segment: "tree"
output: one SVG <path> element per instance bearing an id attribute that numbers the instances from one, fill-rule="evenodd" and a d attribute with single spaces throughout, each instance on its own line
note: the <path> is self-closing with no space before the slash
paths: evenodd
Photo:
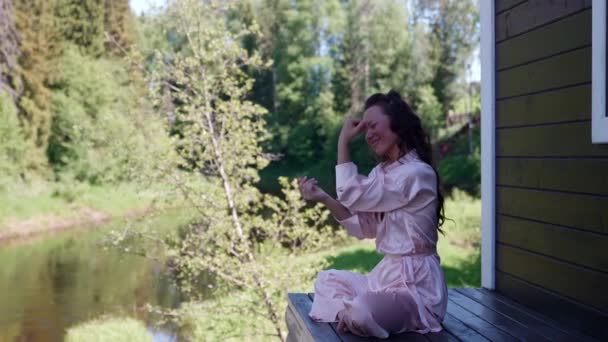
<path id="1" fill-rule="evenodd" d="M 105 49 L 107 53 L 114 55 L 122 56 L 125 52 L 129 50 L 134 41 L 134 18 L 130 8 L 128 0 L 106 0 L 103 2 L 104 10 L 104 22 L 103 26 L 107 36 L 105 40 Z"/>
<path id="2" fill-rule="evenodd" d="M 422 120 L 423 126 L 425 130 L 429 135 L 432 143 L 435 143 L 438 137 L 438 131 L 446 117 L 443 115 L 442 106 L 438 101 L 434 93 L 434 90 L 429 84 L 420 88 L 419 93 L 420 99 L 419 101 L 417 114 L 419 114 Z"/>
<path id="3" fill-rule="evenodd" d="M 56 15 L 58 22 L 58 27 L 65 41 L 69 41 L 85 50 L 89 54 L 93 56 L 101 56 L 104 52 L 104 8 L 103 3 L 95 0 L 57 0 Z"/>
<path id="4" fill-rule="evenodd" d="M 64 53 L 57 61 L 63 66 L 61 75 L 54 84 L 52 113 L 53 118 L 47 151 L 47 157 L 57 178 L 61 180 L 65 178 L 96 184 L 133 180 L 137 174 L 153 164 L 157 158 L 151 151 L 156 149 L 166 141 L 159 114 L 146 115 L 147 105 L 139 99 L 138 86 L 134 81 L 128 67 L 120 61 L 110 58 L 96 58 L 85 53 L 75 45 L 67 43 L 64 48 Z"/>
<path id="5" fill-rule="evenodd" d="M 472 52 L 479 39 L 479 15 L 476 5 L 473 0 L 412 0 L 416 19 L 426 23 L 431 31 L 432 43 L 435 48 L 435 57 L 438 62 L 437 68 L 432 81 L 438 99 L 446 112 L 450 107 L 453 100 L 461 93 L 457 85 L 458 78 L 462 76 Z"/>
<path id="6" fill-rule="evenodd" d="M 335 88 L 340 90 L 349 105 L 338 104 L 338 108 L 350 115 L 356 115 L 362 111 L 364 98 L 375 92 L 385 92 L 391 89 L 398 90 L 416 107 L 420 99 L 419 89 L 430 81 L 436 68 L 436 63 L 432 58 L 432 51 L 429 47 L 428 35 L 423 26 L 415 23 L 404 1 L 391 0 L 380 2 L 373 2 L 365 0 L 343 2 L 343 7 L 346 14 L 344 26 L 335 55 L 339 65 L 335 81 Z"/>
<path id="7" fill-rule="evenodd" d="M 12 4 L 12 0 L 0 0 L 0 91 L 8 92 L 16 101 L 19 95 L 15 89 L 15 83 L 19 83 L 18 80 L 12 80 L 16 76 L 17 60 L 19 53 L 18 47 L 19 41 L 18 34 L 16 30 L 14 18 L 14 9 Z"/>
<path id="8" fill-rule="evenodd" d="M 134 18 L 129 6 L 128 0 L 106 0 L 102 1 L 86 0 L 58 0 L 56 15 L 58 22 L 58 27 L 62 34 L 64 40 L 68 41 L 80 47 L 93 56 L 110 55 L 121 56 L 132 46 L 134 39 Z"/>
<path id="9" fill-rule="evenodd" d="M 331 88 L 331 78 L 334 71 L 332 59 L 326 51 L 324 45 L 332 34 L 333 27 L 329 21 L 329 13 L 338 6 L 332 1 L 306 0 L 290 4 L 285 14 L 285 25 L 279 29 L 278 50 L 273 56 L 276 70 L 276 86 L 277 110 L 272 112 L 268 119 L 273 139 L 272 144 L 278 151 L 286 156 L 285 162 L 293 162 L 318 159 L 322 156 L 327 135 L 339 120 L 333 109 L 333 92 Z"/>
<path id="10" fill-rule="evenodd" d="M 6 92 L 0 90 L 0 191 L 7 188 L 23 175 L 27 167 L 29 147 L 26 143 L 20 124 L 18 120 L 17 111 L 12 97 Z"/>
<path id="11" fill-rule="evenodd" d="M 334 52 L 335 57 L 339 66 L 334 79 L 334 87 L 344 95 L 336 98 L 337 106 L 341 112 L 346 113 L 351 116 L 358 114 L 362 109 L 364 98 L 368 91 L 370 78 L 369 71 L 369 65 L 370 39 L 368 29 L 370 22 L 370 14 L 372 7 L 370 0 L 345 1 L 342 5 L 345 13 L 343 21 L 342 35 L 338 45 Z"/>
<path id="12" fill-rule="evenodd" d="M 152 95 L 156 103 L 162 103 L 167 95 L 163 89 L 168 89 L 173 101 L 179 103 L 175 108 L 176 121 L 181 123 L 180 133 L 174 136 L 175 149 L 179 154 L 178 158 L 167 157 L 165 168 L 174 186 L 182 192 L 199 214 L 198 222 L 185 228 L 176 243 L 165 244 L 176 268 L 182 288 L 197 298 L 195 288 L 197 277 L 203 273 L 209 273 L 232 291 L 238 291 L 246 296 L 239 309 L 250 316 L 261 310 L 273 326 L 277 337 L 285 339 L 281 315 L 283 310 L 277 304 L 298 271 L 288 275 L 276 274 L 277 267 L 286 267 L 274 260 L 274 254 L 265 253 L 269 248 L 277 253 L 292 253 L 317 243 L 327 229 L 323 224 L 328 214 L 318 207 L 307 209 L 294 191 L 294 183 L 282 182 L 287 189 L 285 201 L 273 196 L 260 194 L 254 185 L 259 179 L 258 171 L 267 165 L 261 145 L 268 136 L 264 121 L 265 110 L 246 99 L 253 83 L 244 71 L 244 66 L 251 68 L 262 66 L 262 60 L 256 51 L 248 51 L 241 46 L 242 37 L 257 33 L 255 27 L 245 27 L 237 33 L 227 27 L 226 15 L 231 6 L 223 1 L 175 0 L 160 21 L 165 29 L 184 39 L 180 50 L 157 51 L 165 63 L 158 72 L 151 75 L 150 84 L 155 85 Z M 192 180 L 192 176 L 204 178 Z M 179 170 L 192 170 L 185 173 Z"/>
<path id="13" fill-rule="evenodd" d="M 295 2 L 284 0 L 263 0 L 255 4 L 256 21 L 260 26 L 262 36 L 257 40 L 261 55 L 273 62 L 267 71 L 256 76 L 253 100 L 264 105 L 270 113 L 265 117 L 272 137 L 262 145 L 274 155 L 280 155 L 280 160 L 272 163 L 262 174 L 273 174 L 292 175 L 310 167 L 309 161 L 313 160 L 318 161 L 323 160 L 334 148 L 331 144 L 331 140 L 341 120 L 335 109 L 335 100 L 332 80 L 336 71 L 331 51 L 339 31 L 339 17 L 341 12 L 339 1 L 304 0 Z M 275 176 L 271 179 L 264 176 L 264 182 L 259 185 L 266 191 L 279 192 Z"/>
<path id="14" fill-rule="evenodd" d="M 413 42 L 414 35 L 408 29 L 409 14 L 401 1 L 390 0 L 375 4 L 371 13 L 370 23 L 368 28 L 369 33 L 370 85 L 368 94 L 379 91 L 386 92 L 390 89 L 395 89 L 411 100 L 415 99 L 417 87 L 429 81 L 427 76 L 423 73 L 428 62 L 423 55 L 414 59 Z"/>
<path id="15" fill-rule="evenodd" d="M 254 92 L 258 89 L 260 94 L 254 98 L 272 113 L 277 113 L 279 110 L 279 100 L 277 92 L 278 74 L 278 70 L 279 64 L 283 62 L 288 44 L 287 37 L 285 30 L 288 19 L 288 13 L 290 6 L 289 2 L 285 0 L 261 0 L 254 7 L 256 21 L 260 27 L 261 33 L 257 43 L 261 56 L 266 60 L 272 63 L 269 69 L 262 70 L 257 79 L 254 88 Z"/>
<path id="16" fill-rule="evenodd" d="M 19 85 L 17 60 L 19 56 L 19 39 L 14 20 L 14 9 L 11 0 L 0 0 L 0 190 L 15 180 L 19 174 L 25 172 L 28 150 L 25 138 L 23 134 L 15 104 L 19 99 L 20 94 L 15 87 Z"/>
<path id="17" fill-rule="evenodd" d="M 51 124 L 51 92 L 49 88 L 54 76 L 58 74 L 57 66 L 54 62 L 61 50 L 61 42 L 60 35 L 54 24 L 55 0 L 23 0 L 15 3 L 16 25 L 20 35 L 20 41 L 19 45 L 20 55 L 18 59 L 18 78 L 22 82 L 16 86 L 17 92 L 23 94 L 19 99 L 18 105 L 21 120 L 24 130 L 24 135 L 33 148 L 32 152 L 33 168 L 43 170 L 46 163 L 46 151 Z"/>

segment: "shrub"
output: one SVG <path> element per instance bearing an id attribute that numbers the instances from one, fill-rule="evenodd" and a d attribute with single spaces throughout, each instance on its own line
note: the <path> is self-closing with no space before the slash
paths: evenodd
<path id="1" fill-rule="evenodd" d="M 4 92 L 0 92 L 0 190 L 4 190 L 14 181 L 19 178 L 21 173 L 25 172 L 27 166 L 28 144 L 25 139 L 22 129 L 17 116 L 17 110 L 10 96 Z"/>
<path id="2" fill-rule="evenodd" d="M 66 342 L 78 342 L 82 341 L 93 342 L 148 342 L 153 340 L 151 335 L 146 329 L 142 322 L 131 318 L 104 318 L 91 321 L 73 327 L 68 330 L 66 337 Z"/>

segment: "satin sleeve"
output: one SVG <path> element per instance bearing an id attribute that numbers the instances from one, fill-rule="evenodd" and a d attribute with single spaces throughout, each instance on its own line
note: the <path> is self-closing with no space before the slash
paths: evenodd
<path id="1" fill-rule="evenodd" d="M 355 237 L 358 239 L 375 238 L 377 233 L 378 227 L 383 217 L 384 213 L 362 212 L 356 212 L 351 216 L 343 220 L 339 220 L 334 217 L 346 230 L 350 235 Z"/>
<path id="2" fill-rule="evenodd" d="M 436 176 L 432 168 L 423 166 L 412 166 L 408 170 L 389 176 L 378 171 L 376 166 L 368 176 L 359 175 L 357 167 L 354 163 L 348 162 L 336 165 L 336 191 L 338 201 L 352 212 L 388 212 L 405 206 L 417 200 L 426 197 L 433 198 L 426 195 L 435 195 Z"/>
<path id="3" fill-rule="evenodd" d="M 394 210 L 403 206 L 408 202 L 403 187 L 404 179 L 394 184 L 386 184 L 384 175 L 379 174 L 376 167 L 370 172 L 369 176 L 359 175 L 357 167 L 353 162 L 349 162 L 336 165 L 336 188 L 337 198 L 339 202 L 353 212 L 386 212 Z"/>

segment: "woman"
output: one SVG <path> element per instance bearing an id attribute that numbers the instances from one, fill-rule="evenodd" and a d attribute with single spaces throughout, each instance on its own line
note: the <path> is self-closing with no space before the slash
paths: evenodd
<path id="1" fill-rule="evenodd" d="M 320 322 L 338 322 L 338 328 L 342 331 L 364 336 L 387 338 L 389 334 L 410 331 L 421 333 L 440 331 L 447 304 L 447 289 L 436 248 L 438 232 L 445 219 L 443 212 L 443 197 L 439 188 L 439 177 L 432 164 L 432 154 L 429 139 L 423 130 L 419 118 L 397 92 L 391 90 L 388 94 L 376 93 L 366 100 L 363 119 L 346 119 L 339 137 L 336 176 L 337 201 L 318 187 L 315 178 L 299 178 L 300 190 L 305 200 L 322 202 L 350 234 L 360 239 L 375 238 L 377 251 L 385 256 L 368 275 L 338 270 L 331 270 L 320 272 L 315 283 L 315 297 L 309 317 Z M 349 142 L 353 138 L 364 131 L 367 143 L 382 162 L 375 167 L 367 177 L 358 174 L 357 167 L 350 159 Z"/>

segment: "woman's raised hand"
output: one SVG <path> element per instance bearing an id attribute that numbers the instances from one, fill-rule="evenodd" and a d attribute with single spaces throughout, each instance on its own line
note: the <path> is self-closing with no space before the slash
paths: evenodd
<path id="1" fill-rule="evenodd" d="M 342 129 L 339 137 L 340 141 L 345 142 L 349 142 L 356 136 L 364 131 L 366 124 L 365 120 L 353 118 L 345 118 Z"/>
<path id="2" fill-rule="evenodd" d="M 298 183 L 300 192 L 302 196 L 305 200 L 312 201 L 320 201 L 325 198 L 329 195 L 319 187 L 317 185 L 317 180 L 313 178 L 302 177 L 298 177 Z"/>

